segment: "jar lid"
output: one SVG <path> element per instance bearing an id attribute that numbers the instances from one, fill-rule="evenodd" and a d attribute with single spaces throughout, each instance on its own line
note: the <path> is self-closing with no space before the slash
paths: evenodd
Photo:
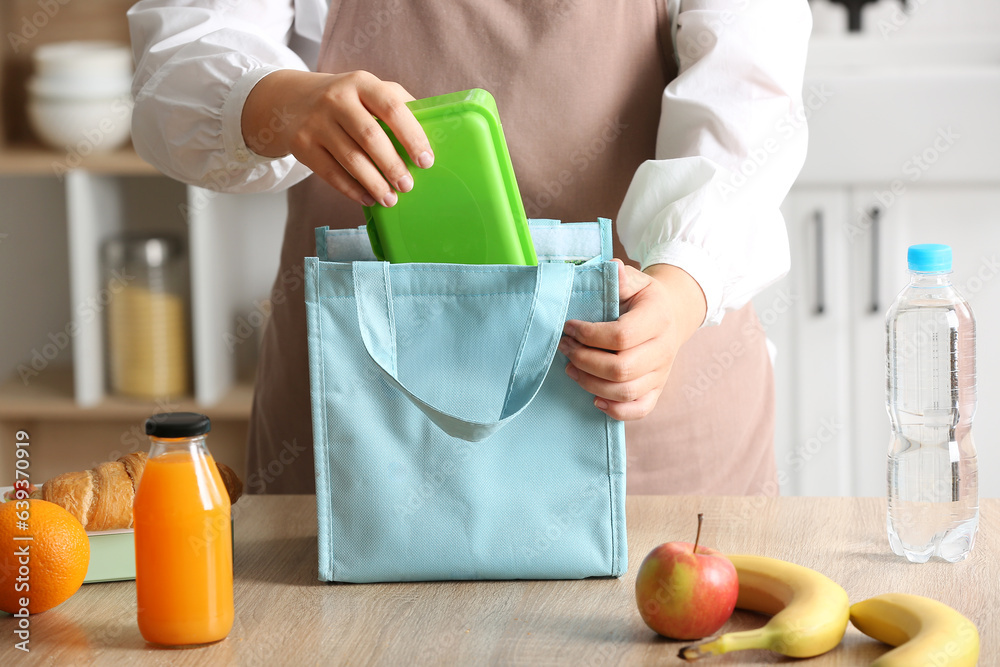
<path id="1" fill-rule="evenodd" d="M 200 436 L 210 432 L 210 418 L 200 413 L 186 412 L 175 412 L 173 413 L 162 413 L 156 414 L 147 419 L 145 423 L 145 431 L 147 435 L 160 438 L 184 438 Z"/>
<path id="2" fill-rule="evenodd" d="M 135 262 L 139 262 L 150 267 L 161 267 L 181 253 L 181 244 L 178 238 L 166 236 L 133 235 L 128 234 L 106 240 L 103 249 L 105 261 L 108 265 L 113 267 Z"/>

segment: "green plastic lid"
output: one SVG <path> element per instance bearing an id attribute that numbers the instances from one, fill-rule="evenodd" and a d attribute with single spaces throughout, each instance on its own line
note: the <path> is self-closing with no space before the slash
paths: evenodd
<path id="1" fill-rule="evenodd" d="M 422 169 L 413 164 L 397 139 L 384 123 L 380 122 L 410 170 L 415 184 L 409 193 L 399 193 L 398 202 L 389 209 L 378 204 L 364 208 L 368 232 L 376 258 L 393 262 L 414 262 L 536 265 L 537 260 L 494 98 L 487 90 L 474 89 L 408 102 L 409 107 L 427 134 L 435 159 L 433 167 Z"/>

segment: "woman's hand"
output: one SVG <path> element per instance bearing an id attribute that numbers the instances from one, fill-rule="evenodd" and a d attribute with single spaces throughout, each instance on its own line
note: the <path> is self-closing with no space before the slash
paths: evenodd
<path id="1" fill-rule="evenodd" d="M 619 264 L 620 316 L 617 321 L 592 323 L 575 320 L 567 321 L 559 348 L 570 360 L 565 372 L 584 389 L 595 395 L 594 405 L 613 418 L 621 420 L 640 419 L 652 411 L 664 387 L 678 349 L 700 326 L 706 314 L 705 298 L 697 282 L 681 268 L 662 264 L 650 266 L 643 273 L 616 260 Z"/>
<path id="2" fill-rule="evenodd" d="M 397 192 L 407 192 L 413 188 L 413 179 L 388 137 L 373 117 L 377 116 L 390 127 L 416 165 L 426 169 L 433 164 L 434 157 L 425 133 L 405 103 L 415 99 L 397 83 L 382 81 L 368 72 L 358 71 L 341 74 L 328 74 L 280 69 L 266 76 L 253 88 L 244 105 L 241 119 L 243 136 L 248 147 L 264 157 L 280 157 L 291 154 L 339 191 L 359 203 L 370 206 L 377 202 L 389 208 L 397 202 Z"/>

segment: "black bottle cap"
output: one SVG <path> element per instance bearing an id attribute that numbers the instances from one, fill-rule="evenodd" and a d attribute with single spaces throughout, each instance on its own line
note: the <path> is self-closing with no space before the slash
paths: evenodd
<path id="1" fill-rule="evenodd" d="M 189 412 L 158 413 L 145 421 L 145 431 L 147 435 L 159 438 L 180 438 L 201 436 L 209 432 L 211 427 L 209 418 L 204 414 Z"/>

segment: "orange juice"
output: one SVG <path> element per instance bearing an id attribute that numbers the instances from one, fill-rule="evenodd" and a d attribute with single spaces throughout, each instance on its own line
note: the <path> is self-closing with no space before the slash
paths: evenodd
<path id="1" fill-rule="evenodd" d="M 234 617 L 230 502 L 216 465 L 204 445 L 204 438 L 154 439 L 153 446 L 135 497 L 134 517 L 139 630 L 147 641 L 165 645 L 187 645 L 208 643 L 222 639 L 230 632 Z"/>

